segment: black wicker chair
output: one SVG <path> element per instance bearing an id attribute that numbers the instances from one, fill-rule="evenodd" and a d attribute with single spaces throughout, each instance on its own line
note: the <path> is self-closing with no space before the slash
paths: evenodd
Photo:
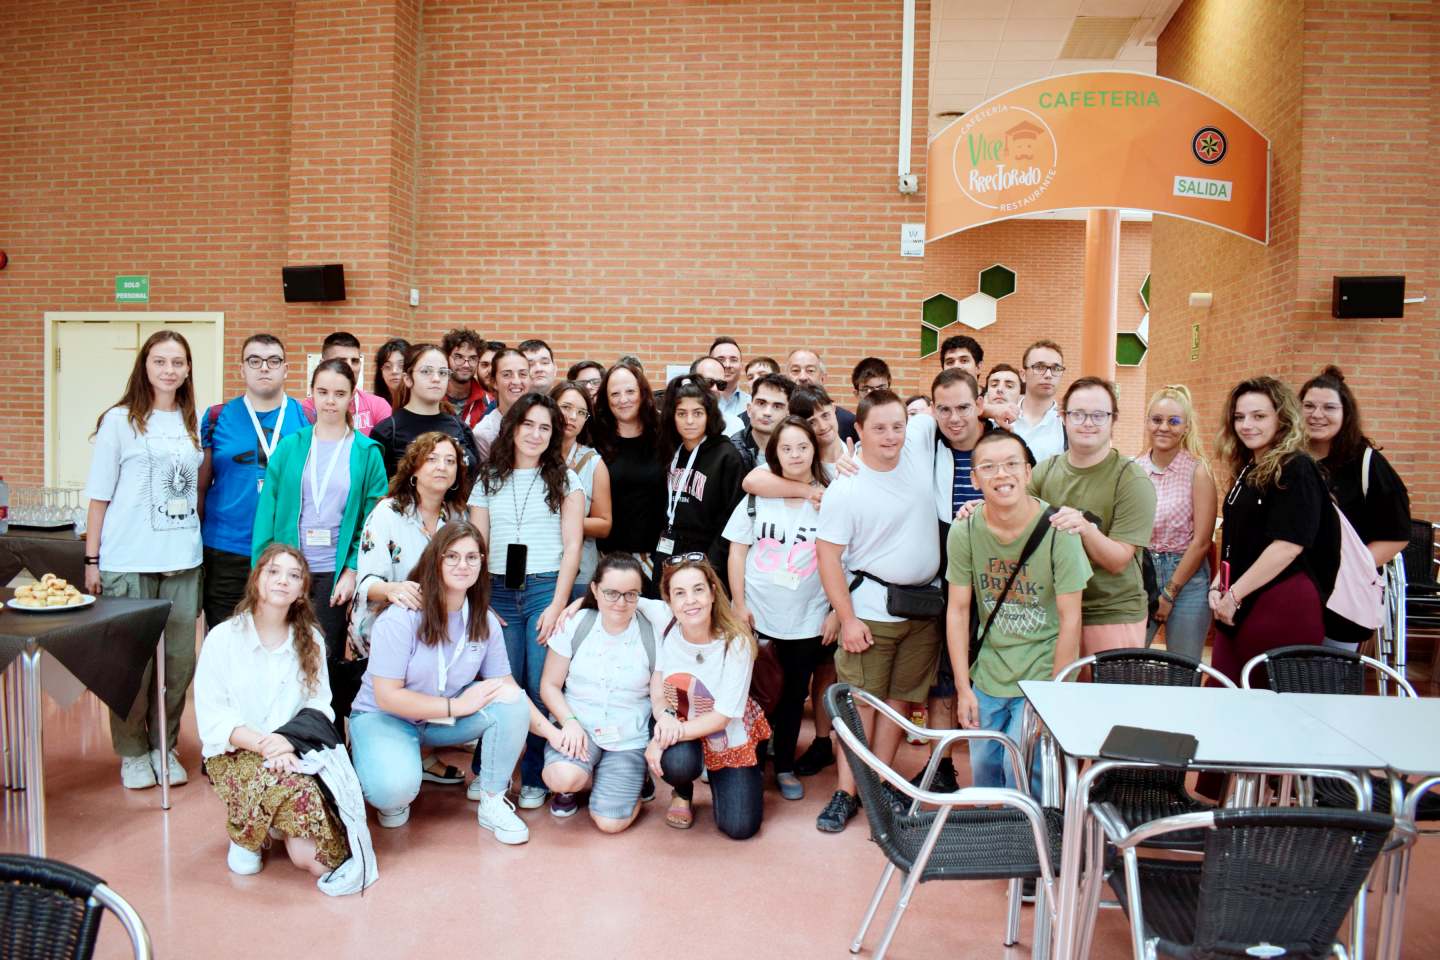
<path id="1" fill-rule="evenodd" d="M 1185 787 L 1186 771 L 1169 769 L 1136 769 L 1123 768 L 1105 773 L 1091 789 L 1091 802 L 1112 804 L 1130 826 L 1183 814 L 1213 810 L 1216 805 L 1193 795 Z M 1057 681 L 1072 679 L 1088 666 L 1094 683 L 1189 687 L 1200 687 L 1207 677 L 1220 686 L 1234 687 L 1229 679 L 1204 663 L 1177 653 L 1151 649 L 1117 649 L 1078 659 L 1057 676 Z M 1151 847 L 1199 852 L 1206 838 L 1201 830 L 1165 835 L 1146 845 Z"/>
<path id="2" fill-rule="evenodd" d="M 143 921 L 131 905 L 96 876 L 63 862 L 20 855 L 0 855 L 0 957 L 22 960 L 89 960 L 95 948 L 102 914 L 106 908 L 117 915 L 129 936 L 135 958 L 147 960 L 153 956 L 151 942 Z"/>
<path id="3" fill-rule="evenodd" d="M 1281 956 L 1303 960 L 1322 960 L 1337 952 L 1335 936 L 1380 853 L 1387 849 L 1397 849 L 1414 842 L 1413 826 L 1385 815 L 1360 811 L 1282 808 L 1230 808 L 1172 818 L 1129 830 L 1114 806 L 1096 804 L 1091 810 L 1099 827 L 1124 856 L 1124 876 L 1113 875 L 1110 882 L 1130 920 L 1134 956 L 1139 960 L 1159 955 L 1187 960 Z M 1140 860 L 1137 848 L 1169 832 L 1197 829 L 1206 829 L 1204 860 Z"/>
<path id="4" fill-rule="evenodd" d="M 935 880 L 1012 879 L 1006 946 L 1014 944 L 1018 929 L 1019 879 L 1038 878 L 1035 934 L 1031 955 L 1043 956 L 1055 903 L 1054 879 L 1059 865 L 1062 812 L 1043 808 L 1023 790 L 967 787 L 953 793 L 932 793 L 926 788 L 946 747 L 959 740 L 1000 740 L 1017 774 L 1017 782 L 1025 782 L 1019 747 L 1001 733 L 982 730 L 935 730 L 914 726 L 878 699 L 847 684 L 834 684 L 826 694 L 826 705 L 845 750 L 871 829 L 871 837 L 889 860 L 849 951 L 857 954 L 896 869 L 905 874 L 900 894 L 874 958 L 882 960 L 918 883 Z M 931 759 L 920 787 L 915 787 L 871 752 L 860 714 L 861 706 L 874 709 L 877 723 L 893 722 L 909 734 L 933 744 Z M 898 794 L 912 802 L 894 802 Z"/>

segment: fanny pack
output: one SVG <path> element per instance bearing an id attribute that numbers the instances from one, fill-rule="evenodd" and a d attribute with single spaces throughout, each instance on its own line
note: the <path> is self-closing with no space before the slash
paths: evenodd
<path id="1" fill-rule="evenodd" d="M 920 620 L 935 619 L 943 613 L 945 606 L 945 599 L 942 587 L 929 584 L 910 586 L 893 584 L 863 571 L 856 571 L 848 589 L 853 592 L 866 578 L 886 588 L 886 610 L 892 616 L 910 620 Z"/>

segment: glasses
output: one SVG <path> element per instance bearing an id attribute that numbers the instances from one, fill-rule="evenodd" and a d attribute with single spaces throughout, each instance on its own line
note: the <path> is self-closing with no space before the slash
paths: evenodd
<path id="1" fill-rule="evenodd" d="M 475 356 L 457 355 L 450 356 L 449 361 L 451 368 L 462 366 L 468 367 L 473 366 L 479 362 L 479 357 Z"/>
<path id="2" fill-rule="evenodd" d="M 688 381 L 706 390 L 711 390 L 716 389 L 723 385 L 723 381 L 717 380 L 697 374 L 688 374 L 681 377 L 677 378 L 677 383 Z"/>
<path id="3" fill-rule="evenodd" d="M 978 476 L 988 479 L 993 477 L 1002 471 L 1009 476 L 1016 477 L 1020 476 L 1022 469 L 1025 465 L 1025 461 L 1020 459 L 1012 459 L 1001 462 L 986 462 L 978 464 L 973 468 Z"/>
<path id="4" fill-rule="evenodd" d="M 1308 414 L 1322 411 L 1327 414 L 1338 414 L 1342 412 L 1343 408 L 1341 404 L 1337 403 L 1326 403 L 1322 404 L 1313 402 L 1303 402 L 1302 407 L 1303 411 Z"/>
<path id="5" fill-rule="evenodd" d="M 423 378 L 437 377 L 442 380 L 450 379 L 452 371 L 446 367 L 435 368 L 437 367 L 421 367 L 415 371 L 415 376 Z"/>
<path id="6" fill-rule="evenodd" d="M 610 603 L 623 602 L 627 604 L 632 604 L 637 602 L 640 595 L 640 591 L 619 591 L 607 588 L 603 588 L 599 591 L 602 598 Z"/>
<path id="7" fill-rule="evenodd" d="M 1038 376 L 1050 375 L 1058 378 L 1064 372 L 1065 368 L 1062 364 L 1055 364 L 1051 365 L 1042 363 L 1035 363 L 1028 366 L 1030 371 Z"/>
<path id="8" fill-rule="evenodd" d="M 577 419 L 583 421 L 589 418 L 590 414 L 585 408 L 576 406 L 572 404 L 559 404 L 559 410 L 566 419 Z"/>
<path id="9" fill-rule="evenodd" d="M 1158 428 L 1162 426 L 1167 425 L 1173 428 L 1178 428 L 1183 426 L 1185 422 L 1184 418 L 1177 416 L 1173 416 L 1165 417 L 1157 415 L 1149 416 L 1149 422 L 1152 427 Z"/>
<path id="10" fill-rule="evenodd" d="M 462 566 L 471 567 L 478 567 L 483 559 L 483 554 L 477 553 L 461 554 L 454 552 L 447 552 L 441 556 L 444 565 L 449 568 L 454 568 Z"/>
<path id="11" fill-rule="evenodd" d="M 254 355 L 244 358 L 244 363 L 246 367 L 252 370 L 259 370 L 263 367 L 271 370 L 275 370 L 286 364 L 286 359 L 282 356 L 259 357 Z"/>
<path id="12" fill-rule="evenodd" d="M 597 388 L 601 382 L 601 377 L 595 377 L 593 378 L 584 378 L 574 381 L 577 385 L 588 390 L 592 391 Z"/>
<path id="13" fill-rule="evenodd" d="M 961 404 L 956 406 L 938 405 L 934 408 L 937 415 L 943 419 L 948 419 L 953 416 L 958 416 L 963 418 L 968 417 L 972 414 L 975 408 L 973 404 Z"/>
<path id="14" fill-rule="evenodd" d="M 1070 425 L 1079 426 L 1087 422 L 1103 427 L 1112 417 L 1113 413 L 1109 411 L 1066 410 L 1065 416 Z"/>
<path id="15" fill-rule="evenodd" d="M 861 384 L 857 389 L 858 394 L 862 397 L 867 396 L 872 393 L 889 389 L 889 384 Z"/>
<path id="16" fill-rule="evenodd" d="M 690 553 L 679 554 L 668 557 L 663 564 L 668 567 L 673 566 L 679 566 L 683 564 L 690 563 L 698 564 L 707 562 L 707 554 L 700 552 L 688 552 Z"/>

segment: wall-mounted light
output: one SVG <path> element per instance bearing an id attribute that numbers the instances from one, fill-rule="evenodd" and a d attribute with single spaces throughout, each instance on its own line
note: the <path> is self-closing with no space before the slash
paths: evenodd
<path id="1" fill-rule="evenodd" d="M 1189 294 L 1189 305 L 1191 308 L 1204 309 L 1210 309 L 1213 304 L 1213 294 L 1210 292 L 1193 292 Z"/>

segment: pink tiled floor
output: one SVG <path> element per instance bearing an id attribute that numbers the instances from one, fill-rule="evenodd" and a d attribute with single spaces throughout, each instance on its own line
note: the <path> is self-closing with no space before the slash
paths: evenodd
<path id="1" fill-rule="evenodd" d="M 428 957 L 628 958 L 676 955 L 693 960 L 842 957 L 883 864 L 861 817 L 841 836 L 819 835 L 813 821 L 833 786 L 833 769 L 807 782 L 809 796 L 791 804 L 767 789 L 764 827 L 757 838 L 741 844 L 722 838 L 713 827 L 703 786 L 695 829 L 683 834 L 663 825 L 666 786 L 627 834 L 602 837 L 582 815 L 556 822 L 544 809 L 524 814 L 533 832 L 528 846 L 506 848 L 478 829 L 461 788 L 426 785 L 406 828 L 374 831 L 382 879 L 362 897 L 328 899 L 282 857 L 270 856 L 261 875 L 235 877 L 226 870 L 223 808 L 199 772 L 193 718 L 187 713 L 182 748 L 192 783 L 172 791 L 173 810 L 161 813 L 158 790 L 130 792 L 121 789 L 100 703 L 87 695 L 66 711 L 47 702 L 45 743 L 50 854 L 98 873 L 140 909 L 162 958 L 303 957 L 307 960 Z M 943 882 L 921 886 L 891 949 L 894 960 L 1028 957 L 1031 911 L 1026 908 L 1020 945 L 1007 951 L 1000 945 L 1004 919 L 1003 884 Z M 1425 906 L 1440 880 L 1440 845 L 1422 839 L 1412 880 L 1404 955 L 1409 958 L 1440 956 L 1440 916 Z M 1093 958 L 1128 958 L 1128 937 L 1119 911 L 1101 912 Z M 0 849 L 22 851 L 21 794 L 3 791 Z M 119 925 L 107 919 L 97 957 L 129 956 Z M 882 919 L 867 944 L 873 948 Z"/>

